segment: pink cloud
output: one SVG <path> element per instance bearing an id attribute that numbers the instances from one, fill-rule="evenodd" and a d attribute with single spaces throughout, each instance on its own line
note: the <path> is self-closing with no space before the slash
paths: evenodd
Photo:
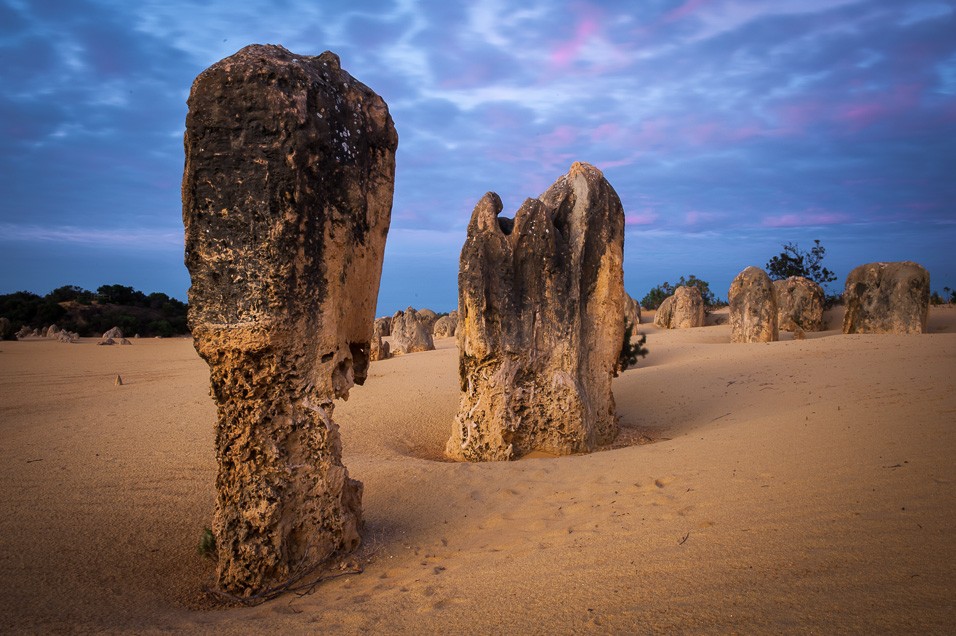
<path id="1" fill-rule="evenodd" d="M 703 6 L 707 5 L 710 0 L 686 0 L 683 4 L 667 13 L 663 17 L 663 21 L 675 21 L 684 18 L 697 12 Z"/>
<path id="2" fill-rule="evenodd" d="M 553 49 L 550 56 L 552 65 L 556 67 L 561 68 L 568 66 L 576 60 L 581 50 L 587 43 L 598 31 L 598 22 L 594 17 L 589 15 L 582 18 L 576 26 L 574 35 L 572 39 Z"/>
<path id="3" fill-rule="evenodd" d="M 793 213 L 767 217 L 763 218 L 761 225 L 765 227 L 777 228 L 786 227 L 803 227 L 808 226 L 831 225 L 846 222 L 848 218 L 847 214 L 826 211 L 814 212 L 808 210 L 800 213 Z"/>
<path id="4" fill-rule="evenodd" d="M 648 225 L 653 223 L 660 217 L 652 208 L 647 208 L 639 212 L 627 213 L 625 216 L 625 221 L 626 225 Z"/>

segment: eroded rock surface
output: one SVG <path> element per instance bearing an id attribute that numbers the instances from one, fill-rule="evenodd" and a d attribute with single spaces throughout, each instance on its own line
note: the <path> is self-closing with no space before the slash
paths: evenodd
<path id="1" fill-rule="evenodd" d="M 625 309 L 624 316 L 626 321 L 635 327 L 641 323 L 641 308 L 639 303 L 633 298 L 625 292 Z"/>
<path id="2" fill-rule="evenodd" d="M 778 340 L 777 309 L 774 286 L 766 272 L 751 265 L 738 274 L 732 282 L 728 293 L 729 311 L 731 330 L 731 342 L 736 343 L 769 342 Z"/>
<path id="3" fill-rule="evenodd" d="M 401 354 L 435 350 L 431 329 L 418 317 L 418 312 L 409 306 L 405 311 L 398 311 L 393 315 L 391 323 L 391 333 L 393 348 L 391 352 Z"/>
<path id="4" fill-rule="evenodd" d="M 926 331 L 930 292 L 930 281 L 929 272 L 919 264 L 910 261 L 869 263 L 857 267 L 847 276 L 844 294 L 844 301 L 846 309 L 842 331 L 847 334 L 868 333 L 918 334 Z"/>
<path id="5" fill-rule="evenodd" d="M 503 206 L 497 194 L 487 193 L 474 209 L 460 258 L 458 318 L 459 373 L 462 399 L 445 453 L 453 459 L 478 461 L 514 459 L 535 450 L 562 455 L 590 450 L 613 439 L 618 429 L 611 383 L 624 334 L 623 241 L 625 216 L 618 196 L 599 170 L 587 164 L 577 163 L 539 198 L 526 200 L 512 220 L 498 216 Z"/>
<path id="6" fill-rule="evenodd" d="M 347 396 L 352 384 L 365 382 L 385 240 L 390 220 L 397 136 L 384 100 L 340 68 L 339 58 L 330 51 L 314 57 L 293 54 L 281 47 L 252 45 L 202 72 L 192 86 L 186 123 L 183 207 L 186 241 L 185 261 L 190 274 L 189 317 L 196 349 L 210 367 L 212 394 L 218 406 L 216 504 L 213 526 L 218 554 L 218 585 L 230 593 L 247 595 L 287 580 L 318 565 L 334 553 L 358 546 L 362 489 L 342 465 L 340 436 L 332 415 L 334 398 Z"/>
<path id="7" fill-rule="evenodd" d="M 654 320 L 654 324 L 659 327 L 669 329 L 676 329 L 700 327 L 704 326 L 705 316 L 704 302 L 699 289 L 694 286 L 678 286 L 673 294 L 665 299 L 658 308 Z"/>
<path id="8" fill-rule="evenodd" d="M 792 276 L 786 279 L 773 281 L 777 311 L 778 330 L 791 332 L 795 332 L 798 328 L 804 332 L 822 331 L 823 327 L 823 309 L 825 296 L 822 287 L 815 282 L 800 276 Z"/>

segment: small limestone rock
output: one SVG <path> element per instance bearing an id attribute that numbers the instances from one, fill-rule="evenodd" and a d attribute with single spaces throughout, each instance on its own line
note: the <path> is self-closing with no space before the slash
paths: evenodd
<path id="1" fill-rule="evenodd" d="M 391 323 L 391 335 L 393 346 L 393 353 L 402 354 L 434 350 L 435 348 L 431 332 L 418 317 L 418 312 L 409 306 L 405 311 L 398 311 L 393 315 Z"/>
<path id="2" fill-rule="evenodd" d="M 430 309 L 424 308 L 416 311 L 418 319 L 430 333 L 433 331 L 433 326 L 439 317 L 437 313 Z"/>
<path id="3" fill-rule="evenodd" d="M 926 330 L 930 292 L 930 276 L 927 270 L 915 262 L 905 261 L 901 262 L 880 262 L 864 264 L 851 271 L 846 280 L 844 298 L 846 309 L 843 326 L 844 334 L 869 333 L 921 334 Z"/>
<path id="4" fill-rule="evenodd" d="M 457 317 L 450 315 L 440 317 L 435 323 L 433 329 L 433 334 L 435 338 L 454 337 L 457 327 Z"/>
<path id="5" fill-rule="evenodd" d="M 122 339 L 124 336 L 122 330 L 118 326 L 114 326 L 114 327 L 105 332 L 102 336 L 102 339 Z"/>
<path id="6" fill-rule="evenodd" d="M 15 335 L 18 340 L 24 339 L 29 337 L 34 334 L 31 329 L 26 325 L 25 325 L 20 328 Z"/>
<path id="7" fill-rule="evenodd" d="M 369 357 L 371 361 L 385 360 L 391 357 L 389 342 L 382 339 L 382 337 L 376 333 L 374 333 L 370 341 L 370 353 Z"/>
<path id="8" fill-rule="evenodd" d="M 760 268 L 749 266 L 737 275 L 730 286 L 728 296 L 731 331 L 731 342 L 736 343 L 769 342 L 778 340 L 777 311 L 774 286 L 766 272 Z"/>
<path id="9" fill-rule="evenodd" d="M 59 332 L 56 339 L 60 342 L 71 344 L 77 343 L 79 340 L 79 334 L 74 332 L 70 332 L 65 329 Z"/>
<path id="10" fill-rule="evenodd" d="M 56 339 L 60 331 L 58 327 L 54 324 L 50 325 L 50 326 L 43 330 L 43 336 L 50 339 Z"/>
<path id="11" fill-rule="evenodd" d="M 115 341 L 111 338 L 107 338 L 99 341 L 97 344 L 103 346 L 107 346 L 114 345 Z"/>
<path id="12" fill-rule="evenodd" d="M 125 338 L 121 338 L 119 344 L 122 345 L 131 345 L 132 343 L 131 341 Z"/>
<path id="13" fill-rule="evenodd" d="M 665 299 L 659 307 L 655 316 L 654 324 L 659 327 L 669 329 L 695 328 L 704 326 L 705 312 L 703 298 L 698 288 L 694 286 L 678 286 L 673 295 Z"/>
<path id="14" fill-rule="evenodd" d="M 116 375 L 114 382 L 115 387 L 116 386 L 121 386 L 123 385 L 123 381 L 120 375 Z"/>
<path id="15" fill-rule="evenodd" d="M 391 316 L 386 317 L 381 317 L 376 319 L 374 323 L 374 333 L 381 337 L 391 336 Z"/>
<path id="16" fill-rule="evenodd" d="M 623 246 L 625 218 L 620 200 L 601 172 L 591 165 L 577 162 L 538 199 L 527 199 L 512 219 L 499 217 L 503 205 L 497 194 L 487 193 L 474 209 L 461 255 L 459 274 L 459 374 L 462 397 L 445 454 L 454 459 L 473 461 L 511 460 L 538 450 L 560 455 L 589 451 L 614 439 L 618 428 L 611 384 L 624 336 Z"/>
<path id="17" fill-rule="evenodd" d="M 821 331 L 823 327 L 823 315 L 824 293 L 820 285 L 804 277 L 792 276 L 786 279 L 773 281 L 777 312 L 778 329 L 782 331 L 795 331 L 798 327 L 804 331 Z"/>
<path id="18" fill-rule="evenodd" d="M 296 55 L 279 46 L 252 45 L 200 73 L 191 89 L 184 142 L 186 158 L 182 191 L 187 267 L 190 273 L 189 316 L 195 348 L 209 366 L 213 396 L 218 406 L 216 449 L 218 465 L 216 509 L 212 529 L 216 539 L 218 587 L 245 597 L 310 571 L 336 553 L 353 550 L 360 542 L 362 487 L 342 465 L 340 434 L 332 416 L 335 398 L 346 398 L 353 384 L 363 384 L 367 376 L 374 315 L 391 212 L 397 135 L 384 100 L 341 68 L 338 56 L 328 51 L 318 56 Z"/>

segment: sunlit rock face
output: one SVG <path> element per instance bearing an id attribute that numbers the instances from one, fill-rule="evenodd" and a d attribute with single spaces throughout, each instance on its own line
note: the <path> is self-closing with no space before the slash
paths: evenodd
<path id="1" fill-rule="evenodd" d="M 785 279 L 773 281 L 777 311 L 778 330 L 782 331 L 795 332 L 799 330 L 806 332 L 821 331 L 823 327 L 823 309 L 825 297 L 823 290 L 819 284 L 804 277 L 798 276 L 792 276 Z"/>
<path id="2" fill-rule="evenodd" d="M 360 541 L 362 487 L 342 466 L 339 430 L 332 418 L 333 402 L 366 378 L 375 307 L 391 210 L 397 136 L 384 100 L 341 69 L 337 55 L 298 56 L 279 46 L 252 45 L 206 69 L 193 83 L 186 122 L 183 200 L 187 267 L 190 273 L 189 316 L 196 349 L 210 367 L 212 394 L 218 406 L 216 445 L 218 465 L 216 510 L 213 525 L 218 554 L 218 583 L 223 590 L 240 595 L 250 595 L 287 580 L 327 559 L 332 553 L 353 549 Z"/>
<path id="3" fill-rule="evenodd" d="M 624 335 L 623 241 L 624 217 L 620 199 L 599 170 L 587 164 L 577 163 L 539 198 L 526 200 L 512 220 L 498 216 L 503 207 L 497 194 L 487 193 L 474 210 L 460 258 L 458 324 L 459 369 L 462 397 L 446 452 L 450 458 L 473 461 L 510 460 L 536 450 L 560 455 L 591 450 L 614 439 L 618 429 L 611 384 Z"/>
<path id="4" fill-rule="evenodd" d="M 694 286 L 678 286 L 673 294 L 665 299 L 657 309 L 654 319 L 654 324 L 659 327 L 669 329 L 695 328 L 704 326 L 705 318 L 705 306 L 700 290 Z"/>
<path id="5" fill-rule="evenodd" d="M 847 334 L 862 333 L 883 333 L 918 334 L 926 331 L 930 292 L 930 281 L 929 272 L 919 264 L 910 261 L 869 263 L 857 267 L 847 276 L 844 294 L 844 302 L 846 309 L 842 331 Z"/>
<path id="6" fill-rule="evenodd" d="M 731 334 L 731 342 L 738 343 L 769 342 L 778 340 L 777 307 L 773 283 L 765 271 L 759 268 L 751 266 L 739 273 L 732 282 L 728 294 Z"/>
<path id="7" fill-rule="evenodd" d="M 393 352 L 401 354 L 428 351 L 435 349 L 431 328 L 428 322 L 430 318 L 427 314 L 421 318 L 415 309 L 409 306 L 406 310 L 396 312 L 391 318 L 391 333 L 393 348 Z"/>

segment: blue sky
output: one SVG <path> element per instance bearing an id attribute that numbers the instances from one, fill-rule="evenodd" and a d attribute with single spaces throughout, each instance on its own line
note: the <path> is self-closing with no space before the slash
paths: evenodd
<path id="1" fill-rule="evenodd" d="M 189 281 L 182 260 L 181 185 L 186 96 L 197 73 L 250 43 L 275 43 L 301 54 L 339 53 L 344 68 L 385 98 L 399 133 L 395 194 L 378 314 L 411 305 L 449 311 L 456 305 L 458 256 L 472 208 L 486 191 L 498 191 L 510 217 L 525 198 L 537 196 L 577 159 L 598 166 L 618 192 L 626 210 L 625 286 L 638 299 L 657 283 L 694 273 L 723 297 L 734 275 L 748 265 L 762 266 L 790 240 L 808 249 L 817 237 L 828 250 L 825 263 L 839 275 L 834 292 L 854 265 L 877 260 L 915 260 L 930 269 L 933 289 L 956 285 L 956 1 L 888 0 L 652 0 L 641 2 L 454 2 L 447 0 L 178 2 L 174 1 L 0 0 L 0 145 L 0 294 L 25 288 L 42 294 L 63 284 L 124 284 L 185 299 Z"/>

